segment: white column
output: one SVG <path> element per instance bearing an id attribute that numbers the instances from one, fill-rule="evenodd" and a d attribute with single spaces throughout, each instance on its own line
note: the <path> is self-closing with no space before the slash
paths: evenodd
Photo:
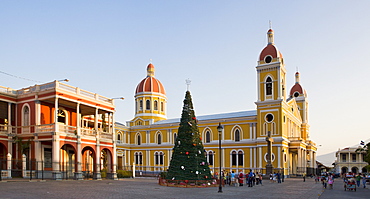
<path id="1" fill-rule="evenodd" d="M 58 98 L 56 95 L 55 100 L 55 105 L 54 118 L 55 128 L 55 132 L 59 132 L 58 119 L 58 108 L 59 110 L 58 105 Z"/>
<path id="2" fill-rule="evenodd" d="M 250 128 L 250 132 L 249 134 L 251 141 L 253 138 L 253 123 L 251 123 L 249 124 Z"/>
<path id="3" fill-rule="evenodd" d="M 56 133 L 58 132 L 54 132 L 52 143 L 52 165 L 54 177 L 55 180 L 61 179 L 60 167 L 59 162 L 60 164 L 60 150 L 59 135 Z"/>
<path id="4" fill-rule="evenodd" d="M 101 159 L 101 153 L 99 139 L 97 139 L 96 148 L 96 154 L 95 158 L 96 166 L 94 174 L 94 179 L 97 180 L 101 180 L 101 172 L 100 174 L 101 166 L 101 162 L 100 157 Z"/>
<path id="5" fill-rule="evenodd" d="M 250 160 L 250 168 L 254 167 L 253 166 L 253 148 L 249 148 L 250 150 L 250 156 L 249 154 Z"/>
<path id="6" fill-rule="evenodd" d="M 263 166 L 262 161 L 263 163 L 263 156 L 262 152 L 262 148 L 260 145 L 259 150 L 259 166 L 260 164 L 259 168 L 262 168 Z"/>
<path id="7" fill-rule="evenodd" d="M 77 135 L 80 135 L 81 121 L 80 107 L 80 103 L 77 103 L 76 111 L 77 113 L 77 119 L 76 124 L 77 130 L 76 128 Z"/>
<path id="8" fill-rule="evenodd" d="M 278 81 L 277 79 L 278 83 L 277 81 L 277 86 L 276 86 L 278 90 L 278 99 L 281 99 L 282 91 L 281 84 L 280 86 L 281 80 L 281 71 L 282 70 L 278 69 Z"/>
<path id="9" fill-rule="evenodd" d="M 278 164 L 278 168 L 281 168 L 281 155 L 282 151 L 281 153 L 281 148 L 279 145 L 277 148 L 277 156 Z"/>
<path id="10" fill-rule="evenodd" d="M 12 128 L 11 125 L 12 127 L 11 122 L 12 122 L 11 117 L 12 119 L 11 114 L 11 104 L 9 101 L 8 106 L 8 134 L 11 134 L 12 132 Z M 9 148 L 8 149 L 9 151 Z"/>
<path id="11" fill-rule="evenodd" d="M 253 150 L 254 156 L 254 160 L 253 167 L 256 168 L 257 166 L 257 150 L 254 146 Z"/>
<path id="12" fill-rule="evenodd" d="M 258 97 L 258 101 L 261 101 L 261 97 L 260 97 L 262 94 L 260 90 L 260 72 L 261 71 L 257 70 L 257 74 L 258 72 L 257 77 L 257 85 Z"/>
<path id="13" fill-rule="evenodd" d="M 12 156 L 9 152 L 7 155 L 7 174 L 8 172 L 7 177 L 10 178 L 11 178 L 11 164 Z M 1 169 L 0 171 L 1 173 Z"/>
<path id="14" fill-rule="evenodd" d="M 253 135 L 254 139 L 257 139 L 256 130 L 256 125 L 258 124 L 254 123 L 253 124 L 253 133 L 254 137 Z"/>
<path id="15" fill-rule="evenodd" d="M 34 141 L 35 145 L 34 150 L 36 151 L 34 151 L 37 167 L 36 169 L 39 170 L 43 169 L 42 168 L 42 158 L 41 143 L 38 139 L 38 135 L 36 134 L 35 133 L 35 137 Z"/>
<path id="16" fill-rule="evenodd" d="M 126 150 L 125 155 L 125 157 L 127 157 L 126 161 L 127 160 L 126 162 L 129 164 L 131 163 L 131 151 L 130 150 Z"/>
<path id="17" fill-rule="evenodd" d="M 109 125 L 112 122 L 112 130 L 110 127 L 110 133 L 113 132 L 112 134 L 113 142 L 112 140 L 113 148 L 113 166 L 112 174 L 111 178 L 115 180 L 118 180 L 116 172 L 117 166 L 117 156 L 116 137 L 115 126 L 115 122 L 114 113 L 110 113 L 109 115 Z M 111 122 L 110 118 L 112 118 L 112 120 Z"/>
<path id="18" fill-rule="evenodd" d="M 95 109 L 94 123 L 94 127 L 96 132 L 100 132 L 98 130 L 98 108 Z"/>
<path id="19" fill-rule="evenodd" d="M 298 151 L 298 165 L 297 163 L 298 170 L 301 166 L 302 168 L 302 162 L 301 164 L 302 159 L 302 155 L 301 148 L 299 148 Z"/>
<path id="20" fill-rule="evenodd" d="M 36 100 L 35 103 L 35 121 L 36 125 L 40 125 L 41 124 L 40 120 L 41 120 L 40 116 L 41 118 L 41 104 L 39 100 Z"/>
<path id="21" fill-rule="evenodd" d="M 76 109 L 77 114 L 76 129 L 76 138 L 77 136 L 76 150 L 77 168 L 75 174 L 74 173 L 75 180 L 82 180 L 82 157 L 81 140 L 81 119 L 80 108 L 80 104 L 78 101 Z"/>
<path id="22" fill-rule="evenodd" d="M 146 150 L 146 164 L 143 165 L 146 165 L 146 169 L 147 171 L 150 170 L 150 167 L 147 166 L 151 166 L 150 161 L 150 151 L 148 150 Z"/>

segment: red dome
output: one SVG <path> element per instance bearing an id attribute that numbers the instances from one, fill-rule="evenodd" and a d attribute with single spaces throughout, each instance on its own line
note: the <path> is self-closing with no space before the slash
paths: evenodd
<path id="1" fill-rule="evenodd" d="M 303 94 L 303 90 L 301 85 L 298 83 L 297 83 L 291 88 L 290 92 L 290 96 L 293 96 L 294 93 L 297 92 L 300 94 Z"/>
<path id="2" fill-rule="evenodd" d="M 135 94 L 141 93 L 142 92 L 159 93 L 165 95 L 166 95 L 165 89 L 164 88 L 161 82 L 154 77 L 154 73 L 155 69 L 153 64 L 151 62 L 147 67 L 147 77 L 142 80 L 137 86 Z"/>
<path id="3" fill-rule="evenodd" d="M 260 61 L 263 61 L 266 56 L 269 55 L 273 57 L 271 58 L 283 58 L 282 53 L 277 49 L 275 45 L 271 44 L 270 44 L 266 46 L 262 51 L 259 58 Z"/>
<path id="4" fill-rule="evenodd" d="M 271 59 L 278 58 L 283 58 L 282 54 L 280 52 L 274 44 L 274 31 L 271 29 L 269 29 L 267 33 L 268 45 L 262 50 L 260 54 L 259 61 L 264 61 L 265 57 L 269 55 L 273 58 Z M 270 62 L 271 61 L 267 62 L 270 63 Z"/>
<path id="5" fill-rule="evenodd" d="M 153 77 L 148 76 L 139 83 L 136 89 L 136 90 L 135 94 L 143 92 L 154 92 L 159 93 L 165 95 L 166 95 L 165 89 L 160 81 Z"/>

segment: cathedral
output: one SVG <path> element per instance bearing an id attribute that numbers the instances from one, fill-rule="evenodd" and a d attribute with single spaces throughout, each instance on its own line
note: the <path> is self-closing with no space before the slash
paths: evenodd
<path id="1" fill-rule="evenodd" d="M 197 116 L 199 129 L 202 139 L 208 163 L 212 172 L 217 172 L 220 165 L 224 171 L 246 172 L 251 169 L 255 172 L 260 172 L 266 174 L 266 165 L 271 158 L 273 171 L 283 173 L 286 177 L 307 174 L 315 174 L 317 169 L 316 162 L 316 145 L 310 138 L 308 118 L 308 105 L 307 94 L 300 83 L 300 74 L 295 72 L 295 84 L 286 92 L 286 82 L 287 74 L 283 56 L 274 43 L 274 31 L 270 28 L 267 33 L 268 43 L 260 53 L 256 68 L 258 96 L 256 98 L 256 109 L 252 110 L 209 115 Z M 134 168 L 136 175 L 152 175 L 168 169 L 172 154 L 172 149 L 177 136 L 180 118 L 167 119 L 166 115 L 167 101 L 165 87 L 155 76 L 155 67 L 151 62 L 147 67 L 147 75 L 137 86 L 135 92 L 135 117 L 125 125 L 115 122 L 116 144 L 116 162 L 118 171 L 130 168 Z M 224 128 L 221 135 L 222 146 L 220 151 L 218 145 L 219 137 L 217 127 L 220 122 Z M 267 136 L 271 142 L 271 155 L 269 156 L 268 149 Z M 220 152 L 222 156 L 221 162 L 218 156 Z"/>
<path id="2" fill-rule="evenodd" d="M 80 180 L 90 178 L 98 180 L 102 178 L 117 179 L 117 171 L 124 170 L 134 171 L 133 175 L 155 175 L 168 169 L 181 118 L 167 119 L 167 100 L 165 86 L 155 76 L 155 67 L 151 62 L 146 69 L 146 77 L 138 83 L 135 92 L 135 117 L 125 125 L 115 121 L 115 111 L 114 99 L 110 98 L 66 84 L 64 79 L 16 90 L 0 85 L 0 178 L 10 178 L 14 177 L 33 178 L 71 179 Z M 198 116 L 198 125 L 210 170 L 214 173 L 219 168 L 229 172 L 244 173 L 251 170 L 265 174 L 271 171 L 283 173 L 285 177 L 316 173 L 316 144 L 310 140 L 307 93 L 300 84 L 300 74 L 295 72 L 295 84 L 287 91 L 286 81 L 287 75 L 283 56 L 274 43 L 274 32 L 271 28 L 267 33 L 268 43 L 260 53 L 256 68 L 257 86 L 256 109 L 253 110 Z M 224 129 L 219 133 L 217 129 L 220 122 Z M 219 136 L 223 144 L 219 151 Z"/>

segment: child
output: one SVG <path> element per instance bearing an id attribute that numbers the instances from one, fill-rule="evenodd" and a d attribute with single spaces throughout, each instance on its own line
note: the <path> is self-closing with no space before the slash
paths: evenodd
<path id="1" fill-rule="evenodd" d="M 330 176 L 329 175 L 328 182 L 330 189 L 333 189 L 333 183 L 334 181 L 332 177 Z"/>

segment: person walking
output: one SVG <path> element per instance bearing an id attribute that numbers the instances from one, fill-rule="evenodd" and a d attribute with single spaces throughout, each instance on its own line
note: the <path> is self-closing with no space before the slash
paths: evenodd
<path id="1" fill-rule="evenodd" d="M 259 173 L 259 181 L 261 185 L 262 186 L 263 186 L 262 181 L 263 180 L 262 175 L 263 174 Z"/>
<path id="2" fill-rule="evenodd" d="M 257 186 L 260 182 L 260 177 L 258 172 L 256 172 L 256 184 Z"/>
<path id="3" fill-rule="evenodd" d="M 235 175 L 234 171 L 232 171 L 230 177 L 231 175 L 231 184 L 229 184 L 235 186 Z"/>
<path id="4" fill-rule="evenodd" d="M 334 179 L 332 175 L 329 175 L 328 180 L 329 188 L 332 189 L 333 189 L 333 187 Z"/>
<path id="5" fill-rule="evenodd" d="M 253 178 L 254 174 L 251 169 L 248 175 L 248 179 L 249 177 L 248 182 L 248 187 L 253 187 Z"/>
<path id="6" fill-rule="evenodd" d="M 277 182 L 280 183 L 281 183 L 281 173 L 279 172 L 275 175 L 277 175 Z"/>
<path id="7" fill-rule="evenodd" d="M 360 174 L 357 174 L 355 180 L 356 178 L 357 187 L 360 187 L 361 176 L 361 172 Z"/>
<path id="8" fill-rule="evenodd" d="M 245 175 L 241 172 L 240 172 L 239 176 L 238 180 L 239 178 L 239 186 L 243 186 L 244 176 Z"/>
<path id="9" fill-rule="evenodd" d="M 362 178 L 363 188 L 366 188 L 366 175 L 364 174 L 363 173 Z"/>

